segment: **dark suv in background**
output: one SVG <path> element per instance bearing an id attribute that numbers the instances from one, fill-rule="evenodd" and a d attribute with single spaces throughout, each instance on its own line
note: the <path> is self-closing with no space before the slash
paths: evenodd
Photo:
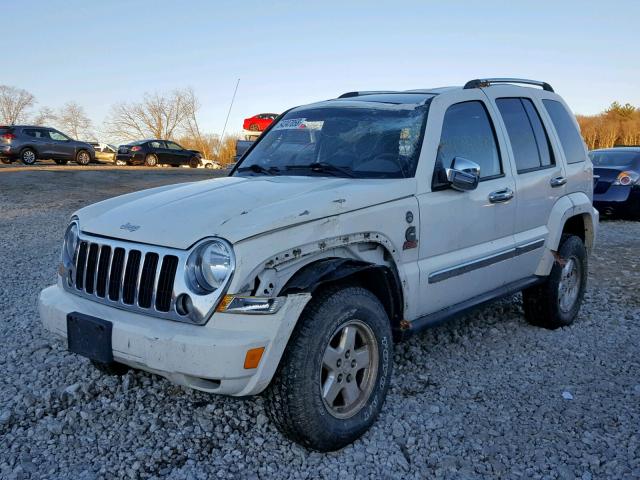
<path id="1" fill-rule="evenodd" d="M 10 126 L 0 126 L 0 160 L 7 164 L 19 160 L 26 165 L 34 165 L 38 159 L 52 159 L 58 164 L 63 165 L 73 160 L 80 165 L 86 165 L 95 160 L 95 152 L 93 147 L 88 143 L 75 140 L 55 129 L 47 127 L 12 125 Z"/>
<path id="2" fill-rule="evenodd" d="M 597 209 L 606 214 L 616 214 L 640 219 L 640 147 L 616 147 L 605 149 L 593 150 L 589 154 L 594 166 L 594 189 L 593 204 Z"/>
<path id="3" fill-rule="evenodd" d="M 116 163 L 122 165 L 145 165 L 150 167 L 154 167 L 158 164 L 166 164 L 174 166 L 187 165 L 193 168 L 197 168 L 200 164 L 200 160 L 203 156 L 199 151 L 186 149 L 172 141 L 156 139 L 148 139 L 120 146 L 116 158 Z"/>

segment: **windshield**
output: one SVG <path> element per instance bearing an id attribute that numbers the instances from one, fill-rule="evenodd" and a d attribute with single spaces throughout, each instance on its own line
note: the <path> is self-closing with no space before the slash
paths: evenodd
<path id="1" fill-rule="evenodd" d="M 636 161 L 640 161 L 640 152 L 634 151 L 593 151 L 588 155 L 590 155 L 592 162 L 595 166 L 601 166 L 605 167 L 609 166 L 632 167 Z"/>
<path id="2" fill-rule="evenodd" d="M 317 107 L 303 107 L 291 110 L 266 134 L 245 158 L 235 175 L 301 175 L 342 176 L 358 178 L 406 178 L 415 174 L 428 106 L 423 104 L 386 104 L 370 102 L 362 102 L 339 106 L 337 102 L 330 105 Z"/>

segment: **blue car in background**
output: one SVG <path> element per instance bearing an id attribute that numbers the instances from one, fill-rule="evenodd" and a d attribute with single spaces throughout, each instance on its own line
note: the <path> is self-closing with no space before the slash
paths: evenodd
<path id="1" fill-rule="evenodd" d="M 616 214 L 640 219 L 640 146 L 636 147 L 618 147 L 594 150 L 589 153 L 594 167 L 594 191 L 593 204 L 601 212 L 605 214 Z"/>

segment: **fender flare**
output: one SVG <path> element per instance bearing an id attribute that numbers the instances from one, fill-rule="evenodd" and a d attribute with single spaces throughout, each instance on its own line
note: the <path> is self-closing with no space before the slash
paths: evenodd
<path id="1" fill-rule="evenodd" d="M 553 253 L 558 250 L 565 225 L 568 219 L 577 216 L 582 216 L 585 229 L 584 235 L 585 243 L 588 253 L 592 250 L 595 240 L 597 232 L 599 217 L 598 211 L 594 208 L 590 199 L 584 192 L 577 192 L 562 197 L 556 202 L 550 214 L 547 226 L 549 231 L 545 245 L 545 251 L 536 271 L 536 275 L 545 276 L 549 275 L 555 261 Z"/>

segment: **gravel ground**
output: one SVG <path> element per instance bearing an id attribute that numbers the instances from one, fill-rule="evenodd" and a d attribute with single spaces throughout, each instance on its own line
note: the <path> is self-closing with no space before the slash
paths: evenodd
<path id="1" fill-rule="evenodd" d="M 83 358 L 67 353 L 63 342 L 51 339 L 40 326 L 36 305 L 38 291 L 53 282 L 61 240 L 68 217 L 77 207 L 121 193 L 162 184 L 203 179 L 201 171 L 89 171 L 73 170 L 0 172 L 0 239 L 4 256 L 0 265 L 0 338 L 0 478 L 210 478 L 215 477 L 290 478 L 420 478 L 425 477 L 460 478 L 640 478 L 640 222 L 603 221 L 598 246 L 591 259 L 590 282 L 582 312 L 573 327 L 550 332 L 530 326 L 524 322 L 519 295 L 421 334 L 396 347 L 394 379 L 383 411 L 373 430 L 349 447 L 331 454 L 312 453 L 284 439 L 266 419 L 262 398 L 233 399 L 184 390 L 157 376 L 135 371 L 120 378 L 102 376 Z"/>

